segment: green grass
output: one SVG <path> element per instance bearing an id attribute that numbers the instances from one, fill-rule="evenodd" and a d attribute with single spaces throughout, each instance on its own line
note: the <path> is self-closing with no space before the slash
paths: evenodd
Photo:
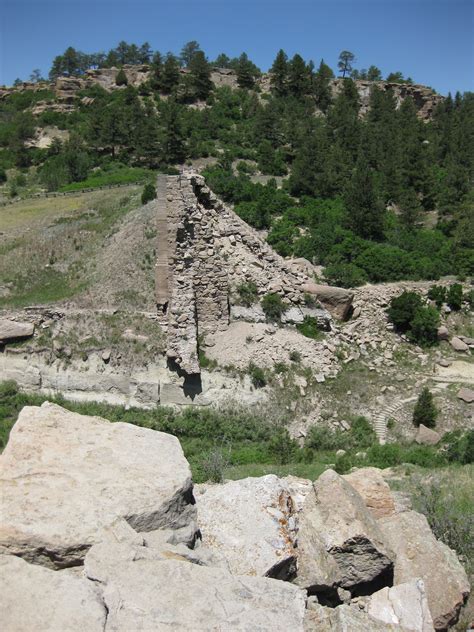
<path id="1" fill-rule="evenodd" d="M 63 186 L 59 189 L 60 192 L 75 191 L 83 189 L 92 188 L 110 185 L 141 183 L 151 180 L 154 176 L 154 172 L 143 168 L 124 167 L 119 169 L 108 172 L 104 171 L 96 175 L 92 175 L 83 181 L 71 183 Z"/>

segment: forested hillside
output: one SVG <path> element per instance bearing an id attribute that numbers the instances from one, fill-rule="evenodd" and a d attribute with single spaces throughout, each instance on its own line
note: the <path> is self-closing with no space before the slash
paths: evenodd
<path id="1" fill-rule="evenodd" d="M 180 57 L 151 52 L 150 45 L 135 46 L 122 43 L 107 54 L 86 55 L 71 48 L 54 60 L 49 76 L 52 81 L 60 76 L 81 77 L 92 67 L 116 68 L 113 91 L 95 85 L 79 90 L 67 108 L 59 106 L 54 84 L 42 83 L 38 72 L 33 77 L 37 86 L 5 94 L 0 102 L 0 176 L 4 195 L 21 196 L 43 189 L 50 191 L 109 183 L 146 180 L 153 170 L 171 173 L 183 164 L 207 163 L 204 173 L 211 188 L 225 200 L 234 204 L 239 215 L 255 228 L 268 230 L 268 242 L 282 255 L 304 257 L 325 267 L 326 280 L 343 286 L 400 279 L 433 279 L 449 274 L 465 277 L 474 273 L 474 199 L 472 188 L 474 161 L 474 95 L 470 93 L 451 95 L 440 101 L 429 120 L 420 119 L 413 98 L 396 99 L 392 86 L 412 81 L 396 71 L 383 81 L 379 68 L 356 69 L 353 55 L 346 50 L 340 55 L 338 69 L 342 78 L 335 91 L 334 72 L 322 59 L 317 67 L 296 54 L 291 60 L 280 50 L 268 75 L 269 90 L 262 90 L 261 72 L 245 54 L 234 60 L 222 54 L 212 64 L 194 41 L 184 47 Z M 210 78 L 213 66 L 235 71 L 236 87 L 217 87 Z M 123 68 L 124 64 L 147 64 L 147 80 L 137 86 L 130 85 Z M 357 81 L 371 81 L 369 109 L 362 113 Z M 36 141 L 42 134 L 50 139 L 42 145 Z"/>

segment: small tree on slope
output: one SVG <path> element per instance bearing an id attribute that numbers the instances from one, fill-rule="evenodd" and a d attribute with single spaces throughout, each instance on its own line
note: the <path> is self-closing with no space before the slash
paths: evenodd
<path id="1" fill-rule="evenodd" d="M 413 415 L 413 424 L 418 427 L 422 424 L 429 428 L 434 428 L 436 424 L 436 420 L 438 413 L 438 411 L 434 403 L 432 394 L 427 387 L 424 387 L 421 392 L 416 403 Z"/>

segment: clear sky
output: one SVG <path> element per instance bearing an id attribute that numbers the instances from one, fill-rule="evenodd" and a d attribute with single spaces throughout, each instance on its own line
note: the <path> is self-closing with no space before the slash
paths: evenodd
<path id="1" fill-rule="evenodd" d="M 54 56 L 63 52 L 70 45 L 85 52 L 107 50 L 123 40 L 140 44 L 148 40 L 154 50 L 179 52 L 183 43 L 195 39 L 212 60 L 222 51 L 233 57 L 244 51 L 264 70 L 269 67 L 279 48 L 283 48 L 290 56 L 297 52 L 318 63 L 321 57 L 335 69 L 339 52 L 344 49 L 352 51 L 357 57 L 356 67 L 365 68 L 374 63 L 384 73 L 400 70 L 416 82 L 432 86 L 440 93 L 474 90 L 474 0 L 0 0 L 0 84 L 11 84 L 16 77 L 27 79 L 32 69 L 37 68 L 46 76 Z"/>

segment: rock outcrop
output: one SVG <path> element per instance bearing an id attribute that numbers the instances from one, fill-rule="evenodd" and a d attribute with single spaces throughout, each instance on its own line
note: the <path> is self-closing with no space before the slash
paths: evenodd
<path id="1" fill-rule="evenodd" d="M 3 519 L 0 528 L 0 551 L 21 556 L 31 562 L 55 568 L 73 566 L 81 563 L 87 550 L 98 540 L 100 530 L 121 516 L 137 531 L 149 531 L 161 528 L 183 528 L 193 523 L 196 513 L 193 503 L 191 473 L 178 440 L 170 435 L 123 423 L 112 424 L 106 420 L 72 413 L 56 405 L 46 403 L 39 407 L 25 407 L 12 430 L 8 444 L 1 458 L 2 481 L 1 487 Z"/>
<path id="2" fill-rule="evenodd" d="M 424 516 L 414 511 L 406 511 L 380 520 L 379 524 L 385 540 L 397 553 L 394 568 L 394 585 L 403 584 L 419 577 L 424 583 L 429 607 L 436 630 L 445 630 L 457 621 L 460 609 L 470 591 L 469 583 L 465 572 L 453 551 L 435 538 Z"/>
<path id="3" fill-rule="evenodd" d="M 0 319 L 0 345 L 6 344 L 6 343 L 27 338 L 32 336 L 34 332 L 34 324 L 27 322 L 19 322 L 6 319 Z"/>
<path id="4" fill-rule="evenodd" d="M 195 488 L 195 495 L 198 508 L 198 520 L 202 536 L 203 545 L 216 552 L 226 559 L 229 569 L 235 574 L 265 576 L 281 579 L 292 579 L 296 570 L 296 525 L 292 501 L 289 490 L 285 483 L 273 474 L 259 478 L 251 478 L 228 482 L 223 485 L 200 485 Z"/>

